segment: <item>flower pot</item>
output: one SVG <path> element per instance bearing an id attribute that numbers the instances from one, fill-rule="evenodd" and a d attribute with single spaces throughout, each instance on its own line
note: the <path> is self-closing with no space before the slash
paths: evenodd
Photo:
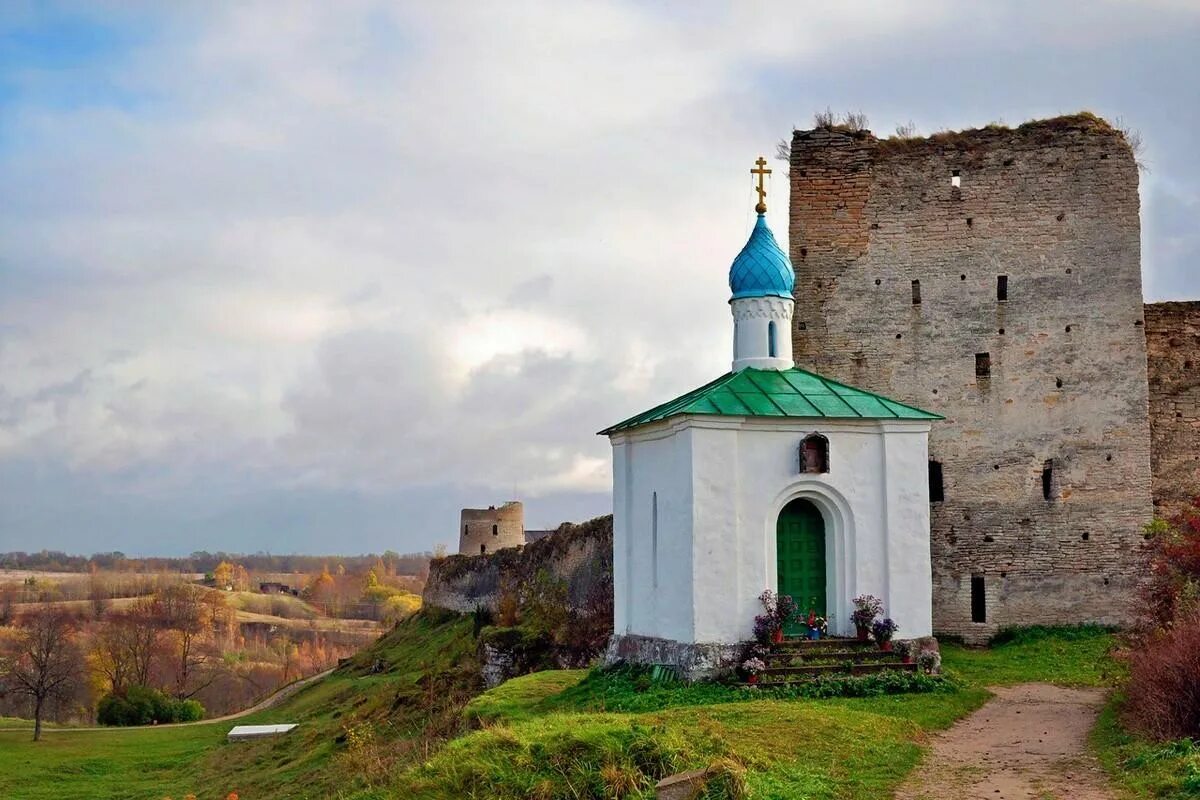
<path id="1" fill-rule="evenodd" d="M 821 637 L 821 632 L 819 628 L 811 628 L 808 635 L 810 640 L 819 640 Z"/>
<path id="2" fill-rule="evenodd" d="M 751 685 L 756 685 L 759 680 L 759 676 L 756 674 L 750 674 L 747 679 L 747 683 Z"/>
<path id="3" fill-rule="evenodd" d="M 783 642 L 784 635 L 781 628 L 773 631 L 772 636 L 772 643 L 778 644 Z"/>
<path id="4" fill-rule="evenodd" d="M 903 658 L 903 664 L 912 664 L 914 661 L 912 655 L 904 655 Z"/>
<path id="5" fill-rule="evenodd" d="M 879 645 L 881 651 L 886 652 L 893 652 L 893 644 L 891 640 L 883 642 Z"/>
<path id="6" fill-rule="evenodd" d="M 869 626 L 860 626 L 856 626 L 857 639 L 860 641 L 868 641 L 870 630 Z"/>

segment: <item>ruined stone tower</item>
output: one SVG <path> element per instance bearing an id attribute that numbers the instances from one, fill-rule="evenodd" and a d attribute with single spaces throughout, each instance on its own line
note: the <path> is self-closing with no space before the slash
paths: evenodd
<path id="1" fill-rule="evenodd" d="M 459 553 L 463 555 L 478 555 L 492 553 L 501 549 L 525 545 L 523 521 L 523 504 L 517 501 L 508 501 L 498 508 L 494 506 L 484 509 L 462 509 L 460 519 L 460 540 Z"/>
<path id="2" fill-rule="evenodd" d="M 1006 625 L 1128 621 L 1145 523 L 1152 517 L 1146 346 L 1140 268 L 1138 169 L 1122 133 L 1094 116 L 1082 114 L 1006 128 L 997 127 L 911 139 L 878 139 L 869 132 L 828 127 L 794 133 L 791 152 L 790 256 L 796 271 L 794 349 L 796 364 L 943 414 L 929 438 L 935 631 L 980 641 Z"/>

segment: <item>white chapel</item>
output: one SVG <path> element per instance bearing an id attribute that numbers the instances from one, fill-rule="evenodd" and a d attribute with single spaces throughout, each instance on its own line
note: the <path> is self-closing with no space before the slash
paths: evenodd
<path id="1" fill-rule="evenodd" d="M 705 385 L 600 432 L 610 438 L 613 451 L 614 555 L 614 634 L 607 660 L 672 665 L 688 678 L 710 677 L 730 666 L 752 635 L 754 615 L 761 613 L 758 597 L 767 588 L 793 597 L 801 609 L 828 617 L 830 635 L 852 635 L 851 598 L 864 593 L 879 597 L 905 640 L 932 635 L 932 598 L 927 439 L 935 414 L 824 378 L 796 366 L 792 360 L 793 267 L 768 227 L 762 178 L 766 161 L 758 159 L 758 217 L 751 234 L 729 270 L 730 305 L 733 321 L 732 370 Z"/>

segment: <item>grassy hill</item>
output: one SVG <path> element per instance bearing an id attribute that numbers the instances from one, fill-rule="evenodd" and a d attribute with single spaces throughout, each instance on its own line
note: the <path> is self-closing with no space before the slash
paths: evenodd
<path id="1" fill-rule="evenodd" d="M 48 732 L 42 744 L 31 743 L 27 733 L 0 732 L 0 797 L 27 800 L 78 798 L 153 800 L 195 793 L 200 800 L 223 798 L 233 790 L 244 800 L 273 797 L 378 800 L 385 798 L 525 798 L 650 797 L 653 778 L 681 769 L 718 765 L 732 785 L 745 783 L 754 798 L 886 798 L 917 762 L 931 734 L 986 702 L 986 685 L 1036 680 L 1099 686 L 1111 680 L 1110 635 L 1100 630 L 1036 632 L 986 652 L 946 646 L 943 656 L 955 683 L 932 693 L 817 700 L 783 698 L 733 687 L 656 684 L 631 673 L 601 674 L 583 670 L 538 672 L 482 693 L 471 618 L 427 610 L 405 622 L 324 680 L 302 690 L 279 706 L 238 721 L 247 723 L 298 722 L 301 726 L 286 738 L 234 744 L 224 742 L 230 723 L 161 729 Z M 1097 741 L 1118 768 L 1138 745 L 1126 739 Z"/>

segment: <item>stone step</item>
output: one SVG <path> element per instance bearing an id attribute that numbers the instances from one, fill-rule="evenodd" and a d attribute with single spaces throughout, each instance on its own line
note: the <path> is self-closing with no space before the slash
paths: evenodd
<path id="1" fill-rule="evenodd" d="M 802 650 L 839 649 L 877 648 L 877 644 L 872 641 L 864 641 L 853 638 L 845 638 L 839 637 L 811 640 L 800 637 L 785 637 L 782 643 L 769 645 L 774 649 L 781 650 L 789 650 L 798 649 Z"/>
<path id="2" fill-rule="evenodd" d="M 883 651 L 876 649 L 829 649 L 823 648 L 804 651 L 794 649 L 771 651 L 764 656 L 764 661 L 769 663 L 774 661 L 814 659 L 833 659 L 845 661 L 865 662 L 869 661 L 890 662 L 902 662 L 902 657 L 893 651 Z"/>
<path id="3" fill-rule="evenodd" d="M 916 664 L 892 663 L 869 663 L 867 664 L 856 664 L 849 667 L 845 665 L 825 665 L 801 667 L 790 667 L 768 668 L 760 672 L 759 685 L 782 685 L 801 682 L 825 675 L 833 676 L 860 675 L 889 671 L 916 671 Z"/>

